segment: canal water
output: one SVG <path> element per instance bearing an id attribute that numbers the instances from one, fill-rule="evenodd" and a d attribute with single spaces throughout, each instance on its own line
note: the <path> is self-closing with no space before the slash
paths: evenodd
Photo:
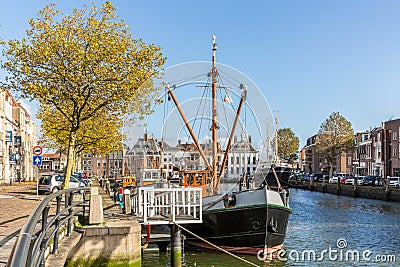
<path id="1" fill-rule="evenodd" d="M 290 204 L 293 211 L 290 218 L 285 243 L 285 250 L 280 252 L 279 258 L 271 261 L 262 261 L 255 256 L 245 256 L 243 257 L 259 266 L 400 266 L 400 203 L 387 202 L 375 200 L 347 197 L 308 191 L 297 189 L 291 189 Z M 239 260 L 219 252 L 185 249 L 185 266 L 210 267 L 225 266 L 251 266 Z M 169 266 L 169 254 L 144 253 L 142 262 L 142 266 L 150 267 L 157 266 Z"/>

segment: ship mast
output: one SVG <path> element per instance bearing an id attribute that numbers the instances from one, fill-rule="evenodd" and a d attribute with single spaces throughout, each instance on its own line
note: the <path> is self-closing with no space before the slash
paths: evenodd
<path id="1" fill-rule="evenodd" d="M 213 191 L 218 193 L 218 178 L 217 161 L 218 157 L 217 156 L 218 150 L 217 135 L 217 131 L 219 127 L 217 119 L 217 99 L 216 95 L 217 83 L 217 74 L 218 74 L 216 66 L 216 51 L 217 49 L 216 38 L 214 35 L 212 38 L 213 42 L 212 55 L 212 68 L 211 72 L 212 82 L 212 123 L 211 127 L 212 137 L 212 145 L 213 143 L 212 152 L 213 158 L 212 167 L 212 171 Z"/>
<path id="2" fill-rule="evenodd" d="M 275 121 L 275 145 L 274 143 L 275 147 L 275 159 L 274 161 L 276 166 L 278 163 L 278 110 L 276 110 Z"/>

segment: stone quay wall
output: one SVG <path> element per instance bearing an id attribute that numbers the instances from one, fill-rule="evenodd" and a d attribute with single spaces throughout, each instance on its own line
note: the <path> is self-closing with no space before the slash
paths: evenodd
<path id="1" fill-rule="evenodd" d="M 69 253 L 66 266 L 80 266 L 80 264 L 84 264 L 86 266 L 110 266 L 123 264 L 125 266 L 141 266 L 141 225 L 136 221 L 117 221 L 115 222 L 109 222 L 104 226 L 94 226 L 84 227 L 82 236 L 78 243 Z"/>
<path id="2" fill-rule="evenodd" d="M 293 188 L 297 188 L 305 190 L 315 191 L 319 192 L 339 195 L 346 196 L 363 198 L 372 199 L 383 200 L 387 201 L 400 202 L 400 188 L 390 187 L 388 191 L 385 187 L 359 186 L 355 189 L 353 185 L 345 185 L 341 184 L 338 188 L 337 184 L 322 183 L 318 182 L 310 184 L 310 183 L 295 182 L 291 182 L 290 187 Z"/>

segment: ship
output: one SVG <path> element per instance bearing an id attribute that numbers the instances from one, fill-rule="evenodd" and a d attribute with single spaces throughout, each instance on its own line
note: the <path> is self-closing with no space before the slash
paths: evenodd
<path id="1" fill-rule="evenodd" d="M 179 170 L 180 184 L 184 186 L 199 186 L 204 188 L 202 213 L 203 223 L 187 225 L 187 229 L 194 234 L 188 234 L 187 239 L 189 244 L 206 248 L 216 248 L 208 243 L 232 252 L 250 254 L 269 253 L 281 249 L 284 243 L 289 217 L 292 211 L 289 205 L 289 189 L 285 186 L 289 176 L 289 169 L 272 166 L 268 169 L 261 170 L 252 177 L 243 175 L 239 182 L 241 186 L 237 189 L 221 193 L 220 186 L 221 177 L 225 171 L 229 152 L 241 109 L 246 100 L 247 90 L 246 86 L 241 85 L 242 92 L 228 141 L 224 150 L 224 157 L 218 161 L 217 153 L 220 152 L 217 132 L 219 128 L 217 113 L 217 79 L 218 73 L 216 61 L 217 45 L 213 36 L 211 71 L 208 73 L 211 78 L 212 102 L 211 134 L 212 138 L 212 152 L 211 163 L 207 158 L 176 97 L 173 90 L 175 86 L 168 86 L 168 97 L 172 99 L 196 147 L 201 158 L 205 164 L 205 168 L 200 170 Z M 196 237 L 200 237 L 209 242 L 204 242 Z"/>

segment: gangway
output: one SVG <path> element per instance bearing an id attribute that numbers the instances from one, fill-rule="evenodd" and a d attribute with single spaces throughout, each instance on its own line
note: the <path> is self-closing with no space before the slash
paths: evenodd
<path id="1" fill-rule="evenodd" d="M 132 199 L 132 204 L 133 214 L 140 223 L 147 225 L 183 224 L 198 223 L 202 223 L 202 188 L 193 187 L 156 188 L 153 186 L 147 186 L 145 187 L 139 187 L 136 195 Z"/>

